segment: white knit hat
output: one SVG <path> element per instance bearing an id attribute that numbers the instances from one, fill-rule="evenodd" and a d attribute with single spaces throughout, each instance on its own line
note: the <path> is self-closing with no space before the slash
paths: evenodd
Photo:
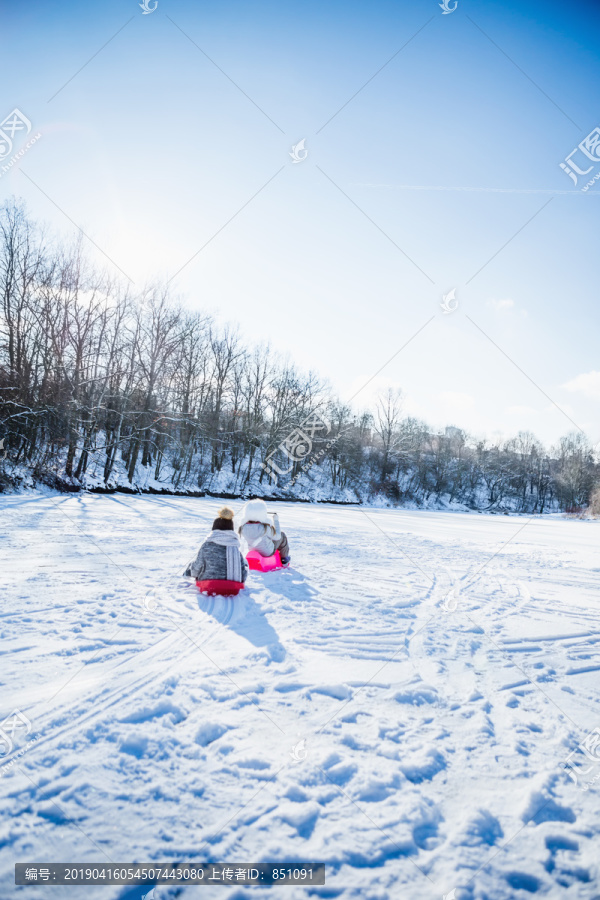
<path id="1" fill-rule="evenodd" d="M 268 513 L 265 501 L 261 499 L 256 498 L 247 502 L 240 512 L 236 517 L 237 522 L 239 523 L 238 527 L 241 527 L 249 521 L 260 522 L 263 524 L 273 526 L 273 519 Z"/>

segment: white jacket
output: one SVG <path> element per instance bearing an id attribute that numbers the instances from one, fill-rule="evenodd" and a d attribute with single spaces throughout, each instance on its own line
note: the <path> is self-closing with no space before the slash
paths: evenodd
<path id="1" fill-rule="evenodd" d="M 259 499 L 255 499 L 247 502 L 236 518 L 237 530 L 249 550 L 256 550 L 263 556 L 272 556 L 281 539 L 281 531 L 277 514 L 269 514 L 265 502 Z"/>

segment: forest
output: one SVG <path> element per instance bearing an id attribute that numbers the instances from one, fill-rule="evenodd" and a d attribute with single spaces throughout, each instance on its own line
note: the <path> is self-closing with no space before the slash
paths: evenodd
<path id="1" fill-rule="evenodd" d="M 528 431 L 499 442 L 469 434 L 453 423 L 439 431 L 405 413 L 401 390 L 387 390 L 370 409 L 352 408 L 340 400 L 317 373 L 305 372 L 268 345 L 250 346 L 234 327 L 176 298 L 167 283 L 151 282 L 138 291 L 89 261 L 82 235 L 68 245 L 43 231 L 16 199 L 0 208 L 0 449 L 0 491 L 40 483 L 68 490 L 131 489 L 356 502 L 423 507 L 460 506 L 473 509 L 535 513 L 554 511 L 578 512 L 598 501 L 599 457 L 583 433 L 571 430 L 554 447 L 545 447 Z"/>

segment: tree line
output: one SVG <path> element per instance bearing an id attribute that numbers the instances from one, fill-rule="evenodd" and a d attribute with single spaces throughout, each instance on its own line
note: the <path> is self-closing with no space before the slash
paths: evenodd
<path id="1" fill-rule="evenodd" d="M 535 512 L 579 509 L 588 505 L 600 478 L 599 462 L 583 433 L 570 433 L 548 450 L 528 431 L 502 442 L 476 439 L 454 425 L 436 433 L 426 423 L 404 415 L 401 391 L 388 390 L 371 410 L 354 410 L 337 398 L 317 373 L 303 372 L 269 346 L 249 346 L 231 325 L 222 325 L 207 313 L 187 309 L 163 283 L 152 283 L 137 291 L 89 262 L 80 238 L 67 245 L 48 235 L 28 216 L 22 204 L 13 200 L 0 209 L 0 447 L 4 450 L 0 476 L 0 489 L 17 484 L 25 477 L 65 488 L 125 486 L 168 490 L 365 501 L 379 497 L 394 504 L 431 505 L 456 502 L 470 507 Z"/>

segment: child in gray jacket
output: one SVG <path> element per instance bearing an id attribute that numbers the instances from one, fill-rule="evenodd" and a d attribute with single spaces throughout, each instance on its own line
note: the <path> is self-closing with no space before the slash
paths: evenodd
<path id="1" fill-rule="evenodd" d="M 239 537 L 235 532 L 233 522 L 234 512 L 228 507 L 224 507 L 219 510 L 218 517 L 214 520 L 211 533 L 207 536 L 200 547 L 196 558 L 187 568 L 183 575 L 193 577 L 200 581 L 228 581 L 243 584 L 247 578 L 249 567 L 242 553 Z"/>

